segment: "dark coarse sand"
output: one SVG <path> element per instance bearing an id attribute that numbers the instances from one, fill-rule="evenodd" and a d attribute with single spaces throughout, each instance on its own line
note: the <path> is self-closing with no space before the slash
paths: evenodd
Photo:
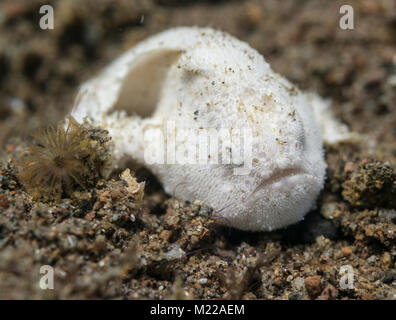
<path id="1" fill-rule="evenodd" d="M 205 299 L 396 299 L 396 0 L 350 0 L 355 14 L 355 30 L 342 30 L 339 26 L 341 1 L 315 0 L 299 1 L 291 0 L 241 1 L 95 0 L 78 1 L 4 0 L 0 4 L 0 299 L 78 298 L 85 299 L 195 298 Z M 40 127 L 54 125 L 69 112 L 78 86 L 125 50 L 146 37 L 172 26 L 181 25 L 212 26 L 226 31 L 250 44 L 261 52 L 274 69 L 305 90 L 312 90 L 332 99 L 335 114 L 362 138 L 357 141 L 327 148 L 328 178 L 315 210 L 301 223 L 273 233 L 250 233 L 219 226 L 211 209 L 201 202 L 185 203 L 166 195 L 158 182 L 146 169 L 137 167 L 130 161 L 110 176 L 96 179 L 93 185 L 64 194 L 60 201 L 43 201 L 27 192 L 17 173 L 18 164 L 31 139 L 30 134 Z M 39 29 L 39 7 L 44 4 L 54 5 L 55 30 Z M 145 186 L 144 193 L 128 191 L 128 183 L 119 176 L 127 166 Z M 54 290 L 42 290 L 39 285 L 42 265 L 52 265 L 55 275 Z"/>

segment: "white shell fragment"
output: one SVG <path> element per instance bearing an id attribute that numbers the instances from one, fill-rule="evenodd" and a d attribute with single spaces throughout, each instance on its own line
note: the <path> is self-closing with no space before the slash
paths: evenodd
<path id="1" fill-rule="evenodd" d="M 322 144 L 321 132 L 331 144 L 348 136 L 347 128 L 332 118 L 327 102 L 315 95 L 302 92 L 285 79 L 271 70 L 269 65 L 259 53 L 248 45 L 225 33 L 208 28 L 181 27 L 165 31 L 146 40 L 124 53 L 96 77 L 81 86 L 72 114 L 80 123 L 85 117 L 95 125 L 108 129 L 115 146 L 115 157 L 119 159 L 126 155 L 147 166 L 159 179 L 167 192 L 181 199 L 193 201 L 198 199 L 213 207 L 221 223 L 244 230 L 256 231 L 277 229 L 300 221 L 308 211 L 315 206 L 315 201 L 324 184 L 326 166 Z"/>

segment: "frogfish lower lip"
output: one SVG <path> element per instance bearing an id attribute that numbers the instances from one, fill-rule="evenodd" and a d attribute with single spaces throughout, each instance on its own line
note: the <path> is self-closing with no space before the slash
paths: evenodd
<path id="1" fill-rule="evenodd" d="M 284 179 L 292 177 L 299 175 L 306 174 L 306 173 L 307 172 L 300 168 L 290 168 L 286 169 L 280 169 L 275 171 L 267 178 L 261 181 L 261 182 L 256 189 L 260 189 L 270 185 L 272 185 L 279 182 Z"/>
<path id="2" fill-rule="evenodd" d="M 304 176 L 311 177 L 304 169 L 297 167 L 295 168 L 279 169 L 274 171 L 270 176 L 262 180 L 257 186 L 244 200 L 249 202 L 255 202 L 258 198 L 254 196 L 261 190 L 266 189 L 272 186 L 280 185 L 283 181 L 290 184 L 292 179 Z"/>

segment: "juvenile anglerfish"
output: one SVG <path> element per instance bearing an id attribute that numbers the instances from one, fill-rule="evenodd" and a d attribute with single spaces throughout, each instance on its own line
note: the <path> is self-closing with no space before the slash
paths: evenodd
<path id="1" fill-rule="evenodd" d="M 182 27 L 168 30 L 145 40 L 126 52 L 107 67 L 99 75 L 82 86 L 71 114 L 80 123 L 85 117 L 95 125 L 107 129 L 112 137 L 116 160 L 127 155 L 148 167 L 159 179 L 167 192 L 180 199 L 192 201 L 198 199 L 213 207 L 221 223 L 245 230 L 274 230 L 300 221 L 308 211 L 313 208 L 317 197 L 324 185 L 326 166 L 322 141 L 335 142 L 348 136 L 347 128 L 332 118 L 327 102 L 315 94 L 302 92 L 284 78 L 273 71 L 261 55 L 247 44 L 225 33 L 208 28 Z M 217 150 L 210 145 L 218 141 Z"/>

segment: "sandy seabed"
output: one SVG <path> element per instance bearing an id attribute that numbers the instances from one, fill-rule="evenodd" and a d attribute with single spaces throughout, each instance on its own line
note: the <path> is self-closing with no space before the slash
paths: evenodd
<path id="1" fill-rule="evenodd" d="M 350 0 L 355 14 L 355 30 L 339 29 L 341 1 L 312 0 L 308 1 L 278 0 L 254 1 L 178 1 L 174 0 L 120 1 L 101 0 L 73 1 L 7 0 L 0 4 L 0 298 L 5 299 L 141 299 L 145 298 L 246 299 L 396 299 L 396 1 Z M 361 134 L 362 140 L 327 148 L 328 178 L 315 210 L 300 223 L 280 231 L 268 233 L 251 233 L 218 226 L 210 208 L 201 202 L 185 203 L 166 195 L 157 180 L 146 170 L 126 162 L 140 181 L 147 181 L 143 201 L 126 191 L 126 184 L 115 171 L 108 179 L 101 178 L 88 190 L 79 190 L 55 203 L 36 200 L 25 189 L 18 178 L 16 166 L 33 132 L 43 126 L 54 125 L 69 112 L 79 85 L 124 51 L 148 36 L 170 27 L 180 25 L 210 26 L 221 29 L 245 41 L 261 52 L 274 69 L 305 90 L 312 90 L 333 100 L 334 113 L 354 131 Z M 41 30 L 38 25 L 40 5 L 49 4 L 54 6 L 55 30 Z M 42 290 L 39 285 L 41 265 L 52 265 L 55 275 L 55 290 Z M 350 266 L 353 273 L 353 286 L 345 281 L 344 266 Z"/>

